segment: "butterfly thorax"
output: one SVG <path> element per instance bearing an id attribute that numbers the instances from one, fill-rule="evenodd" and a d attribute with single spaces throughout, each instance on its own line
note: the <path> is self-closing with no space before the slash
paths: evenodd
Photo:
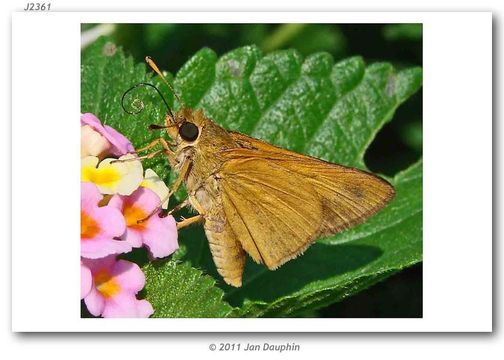
<path id="1" fill-rule="evenodd" d="M 203 115 L 202 111 L 192 111 L 187 108 L 179 112 L 178 116 L 183 116 L 185 120 L 193 122 L 198 128 L 200 133 L 196 141 L 191 143 L 180 141 L 177 145 L 176 155 L 178 163 L 177 170 L 181 169 L 187 161 L 190 163 L 190 168 L 184 180 L 185 186 L 189 194 L 194 194 L 198 199 L 205 210 L 210 211 L 219 201 L 219 195 L 218 182 L 215 174 L 218 172 L 224 161 L 221 155 L 223 150 L 234 148 L 239 146 L 225 129 Z"/>

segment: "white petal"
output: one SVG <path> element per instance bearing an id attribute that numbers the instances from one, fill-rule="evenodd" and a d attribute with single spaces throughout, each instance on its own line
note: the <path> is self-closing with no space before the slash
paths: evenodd
<path id="1" fill-rule="evenodd" d="M 151 190 L 159 196 L 160 200 L 164 199 L 168 196 L 169 192 L 169 188 L 167 186 L 160 178 L 152 169 L 147 169 L 145 172 L 145 177 L 141 185 L 142 186 L 147 188 Z M 168 208 L 169 198 L 162 205 L 163 210 Z"/>

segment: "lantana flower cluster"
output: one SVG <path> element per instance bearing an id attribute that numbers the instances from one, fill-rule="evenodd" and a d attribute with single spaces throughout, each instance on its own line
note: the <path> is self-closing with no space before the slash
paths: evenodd
<path id="1" fill-rule="evenodd" d="M 142 164 L 137 158 L 134 147 L 128 139 L 110 126 L 103 126 L 98 118 L 90 113 L 81 114 L 81 296 L 89 312 L 94 316 L 113 317 L 149 317 L 154 311 L 148 300 L 137 299 L 137 294 L 145 286 L 145 277 L 139 266 L 132 262 L 118 258 L 119 255 L 130 252 L 133 248 L 146 247 L 151 258 L 161 258 L 170 255 L 178 248 L 176 222 L 172 216 L 160 217 L 154 212 L 169 193 L 169 189 L 151 168 L 144 172 Z M 162 207 L 166 209 L 169 203 L 165 202 Z"/>

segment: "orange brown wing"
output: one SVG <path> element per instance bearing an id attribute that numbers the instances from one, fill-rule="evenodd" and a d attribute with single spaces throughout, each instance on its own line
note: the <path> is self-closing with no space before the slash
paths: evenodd
<path id="1" fill-rule="evenodd" d="M 303 252 L 313 241 L 322 236 L 334 234 L 364 221 L 385 206 L 394 197 L 394 189 L 390 184 L 378 177 L 356 169 L 334 164 L 279 148 L 239 133 L 230 133 L 241 147 L 221 152 L 225 161 L 218 175 L 222 186 L 222 199 L 226 217 L 243 248 L 256 262 L 264 263 L 269 269 L 274 269 Z"/>

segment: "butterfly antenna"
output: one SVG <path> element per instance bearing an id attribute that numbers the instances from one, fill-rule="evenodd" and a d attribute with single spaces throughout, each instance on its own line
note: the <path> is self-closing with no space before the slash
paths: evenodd
<path id="1" fill-rule="evenodd" d="M 130 111 L 126 108 L 125 104 L 125 100 L 128 93 L 140 87 L 149 87 L 155 90 L 161 98 L 165 105 L 172 118 L 175 118 L 172 110 L 168 104 L 166 100 L 160 91 L 155 85 L 148 83 L 143 83 L 143 82 L 135 85 L 128 89 L 123 95 L 121 101 L 121 105 L 124 111 L 130 115 L 134 115 L 138 114 L 143 111 L 144 107 L 144 102 L 137 98 L 134 99 L 131 105 L 134 111 Z"/>
<path id="2" fill-rule="evenodd" d="M 166 79 L 150 56 L 146 56 L 145 60 L 150 67 L 155 71 L 162 80 L 168 87 L 175 97 L 180 104 L 182 102 L 172 86 Z"/>

